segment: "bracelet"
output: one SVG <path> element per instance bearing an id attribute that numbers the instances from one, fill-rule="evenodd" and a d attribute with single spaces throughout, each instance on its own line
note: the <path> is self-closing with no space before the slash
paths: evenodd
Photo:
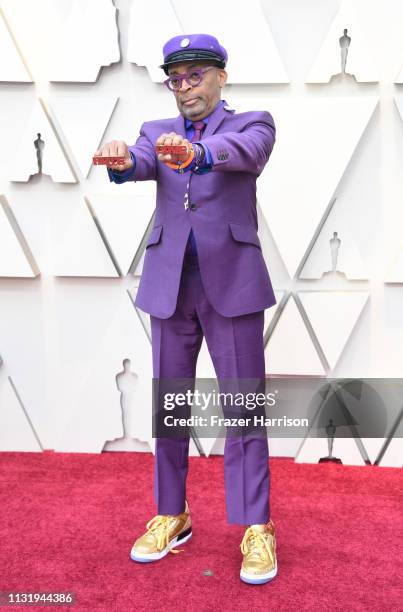
<path id="1" fill-rule="evenodd" d="M 203 146 L 197 143 L 193 144 L 193 146 L 195 150 L 195 166 L 199 166 L 203 161 L 205 156 L 205 152 Z"/>
<path id="2" fill-rule="evenodd" d="M 182 170 L 189 166 L 192 162 L 195 156 L 195 153 L 193 147 L 192 147 L 189 154 L 188 158 L 183 162 L 179 163 L 165 162 L 166 165 L 171 168 L 177 170 Z"/>

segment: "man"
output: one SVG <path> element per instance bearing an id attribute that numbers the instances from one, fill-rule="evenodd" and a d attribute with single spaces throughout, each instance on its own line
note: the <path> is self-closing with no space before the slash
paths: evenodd
<path id="1" fill-rule="evenodd" d="M 265 372 L 263 337 L 264 311 L 276 303 L 275 297 L 257 234 L 256 181 L 268 160 L 275 141 L 275 126 L 272 116 L 266 111 L 235 113 L 220 96 L 227 78 L 226 65 L 227 53 L 215 37 L 205 34 L 174 36 L 163 47 L 164 62 L 161 67 L 169 78 L 164 82 L 174 94 L 180 114 L 177 118 L 144 122 L 135 145 L 127 146 L 123 141 L 113 141 L 104 145 L 96 154 L 106 156 L 124 156 L 125 163 L 108 169 L 110 180 L 119 183 L 129 180 L 157 180 L 156 217 L 147 243 L 142 276 L 135 304 L 151 316 L 153 358 L 153 375 L 155 379 L 194 379 L 198 355 L 204 335 L 218 379 L 258 379 L 264 382 Z M 240 578 L 246 582 L 260 584 L 272 579 L 277 573 L 275 532 L 269 509 L 269 473 L 267 436 L 226 436 L 224 458 L 227 519 L 229 523 L 245 525 L 246 529 L 241 545 L 243 556 Z M 147 525 L 147 532 L 134 542 L 130 558 L 140 562 L 154 561 L 163 557 L 175 547 L 183 544 L 192 536 L 190 512 L 186 496 L 189 438 L 172 439 L 156 438 L 154 493 L 159 512 Z M 156 153 L 155 145 L 185 145 L 184 154 Z"/>

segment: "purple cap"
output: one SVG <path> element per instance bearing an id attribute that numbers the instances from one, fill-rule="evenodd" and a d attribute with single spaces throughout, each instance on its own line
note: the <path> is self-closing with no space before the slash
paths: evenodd
<path id="1" fill-rule="evenodd" d="M 175 63 L 194 60 L 211 60 L 218 64 L 221 69 L 225 67 L 228 57 L 226 50 L 220 44 L 214 36 L 207 34 L 186 34 L 176 36 L 167 41 L 163 48 L 164 63 L 160 66 L 168 75 L 168 66 Z"/>

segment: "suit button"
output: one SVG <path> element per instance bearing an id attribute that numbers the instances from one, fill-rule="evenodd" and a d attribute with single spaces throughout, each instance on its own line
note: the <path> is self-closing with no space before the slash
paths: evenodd
<path id="1" fill-rule="evenodd" d="M 197 205 L 194 203 L 189 203 L 189 209 L 193 211 L 195 211 L 197 209 Z"/>

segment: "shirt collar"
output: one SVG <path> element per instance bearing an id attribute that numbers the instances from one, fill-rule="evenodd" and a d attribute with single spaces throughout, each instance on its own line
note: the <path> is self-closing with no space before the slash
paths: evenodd
<path id="1" fill-rule="evenodd" d="M 224 100 L 221 99 L 217 104 L 211 114 L 203 118 L 202 121 L 203 121 L 207 124 L 210 118 L 212 113 L 219 108 L 219 106 L 223 105 L 224 104 Z M 185 124 L 186 128 L 188 128 L 192 126 L 193 122 L 191 119 L 185 118 Z"/>

